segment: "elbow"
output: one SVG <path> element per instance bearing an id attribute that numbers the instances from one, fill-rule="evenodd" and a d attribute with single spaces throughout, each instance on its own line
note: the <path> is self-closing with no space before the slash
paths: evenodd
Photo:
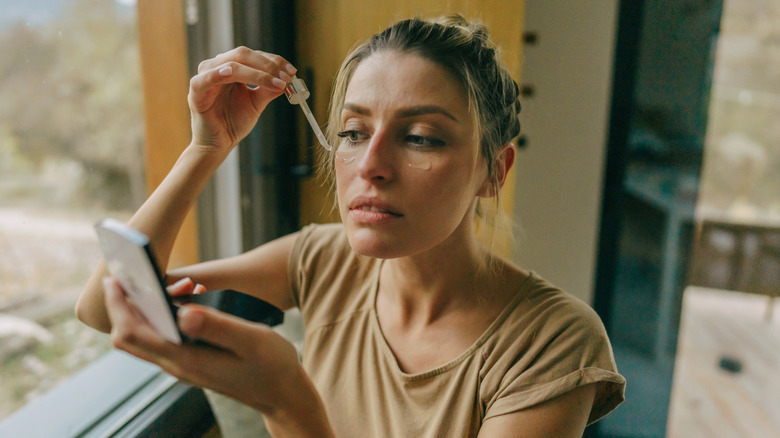
<path id="1" fill-rule="evenodd" d="M 85 310 L 84 305 L 81 298 L 77 302 L 75 306 L 74 311 L 76 318 L 83 323 L 89 326 L 93 326 L 90 323 L 89 313 Z"/>
<path id="2" fill-rule="evenodd" d="M 111 328 L 107 316 L 98 314 L 102 312 L 96 311 L 93 306 L 90 306 L 83 294 L 77 302 L 75 306 L 74 311 L 76 318 L 83 323 L 88 326 L 105 333 L 109 333 Z"/>

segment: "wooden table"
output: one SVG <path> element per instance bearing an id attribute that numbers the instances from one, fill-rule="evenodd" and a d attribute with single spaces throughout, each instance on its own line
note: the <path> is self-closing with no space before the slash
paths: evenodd
<path id="1" fill-rule="evenodd" d="M 768 305 L 780 306 L 780 301 L 770 302 L 767 296 L 688 286 L 684 293 L 682 314 L 666 435 L 671 438 L 712 437 L 780 437 L 780 313 L 776 308 L 772 319 L 766 319 Z M 722 358 L 732 358 L 742 367 L 740 372 L 728 371 L 720 366 Z"/>

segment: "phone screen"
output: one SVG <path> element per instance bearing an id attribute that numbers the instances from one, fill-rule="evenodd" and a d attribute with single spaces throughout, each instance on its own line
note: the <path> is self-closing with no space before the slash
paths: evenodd
<path id="1" fill-rule="evenodd" d="M 114 219 L 104 219 L 95 226 L 99 241 L 107 267 L 111 275 L 116 278 L 136 307 L 141 311 L 148 321 L 165 339 L 175 343 L 182 343 L 182 337 L 176 324 L 176 310 L 166 290 L 162 275 L 149 248 L 149 239 L 142 233 Z"/>

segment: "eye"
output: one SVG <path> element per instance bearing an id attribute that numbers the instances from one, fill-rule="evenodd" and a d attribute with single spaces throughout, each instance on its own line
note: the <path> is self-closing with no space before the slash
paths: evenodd
<path id="1" fill-rule="evenodd" d="M 367 140 L 368 136 L 362 132 L 357 130 L 347 130 L 337 133 L 338 137 L 345 139 L 351 144 L 355 144 Z"/>
<path id="2" fill-rule="evenodd" d="M 405 141 L 413 146 L 418 147 L 436 147 L 445 146 L 445 141 L 435 138 L 418 135 L 408 135 L 405 137 Z"/>

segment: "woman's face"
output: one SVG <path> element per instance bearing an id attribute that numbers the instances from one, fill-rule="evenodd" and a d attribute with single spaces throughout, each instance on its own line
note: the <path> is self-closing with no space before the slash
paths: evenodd
<path id="1" fill-rule="evenodd" d="M 341 137 L 336 154 L 335 165 L 339 209 L 351 245 L 356 252 L 380 258 L 392 258 L 418 254 L 459 238 L 471 238 L 471 215 L 476 197 L 485 193 L 489 186 L 485 164 L 479 153 L 478 142 L 465 91 L 460 83 L 446 70 L 434 63 L 416 55 L 385 51 L 373 54 L 358 66 L 347 89 L 341 119 Z"/>

